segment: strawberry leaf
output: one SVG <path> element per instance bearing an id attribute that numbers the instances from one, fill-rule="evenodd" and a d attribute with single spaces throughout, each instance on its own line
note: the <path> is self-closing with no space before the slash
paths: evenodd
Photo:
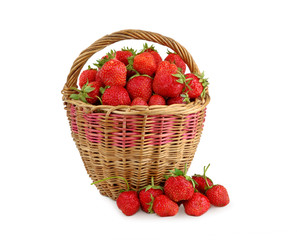
<path id="1" fill-rule="evenodd" d="M 75 100 L 79 100 L 80 98 L 78 94 L 71 94 L 70 97 L 71 98 Z"/>

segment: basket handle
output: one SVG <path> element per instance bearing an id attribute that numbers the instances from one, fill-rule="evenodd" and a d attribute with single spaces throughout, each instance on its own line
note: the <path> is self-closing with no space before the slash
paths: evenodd
<path id="1" fill-rule="evenodd" d="M 192 57 L 190 53 L 181 45 L 177 42 L 171 38 L 167 37 L 157 33 L 147 31 L 139 30 L 127 29 L 129 30 L 124 30 L 112 33 L 101 38 L 96 41 L 86 49 L 80 53 L 80 54 L 74 62 L 72 66 L 65 85 L 63 90 L 67 90 L 65 88 L 77 87 L 77 79 L 80 72 L 83 67 L 87 61 L 92 55 L 110 45 L 119 41 L 131 39 L 144 40 L 154 42 L 170 48 L 176 52 L 184 61 L 188 66 L 191 72 L 195 72 L 200 73 L 199 69 Z"/>

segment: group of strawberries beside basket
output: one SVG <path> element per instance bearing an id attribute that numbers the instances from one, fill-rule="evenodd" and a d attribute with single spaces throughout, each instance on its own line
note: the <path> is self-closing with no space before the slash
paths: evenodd
<path id="1" fill-rule="evenodd" d="M 193 216 L 200 216 L 208 211 L 211 205 L 218 207 L 222 207 L 228 205 L 230 201 L 228 193 L 225 187 L 218 184 L 214 185 L 212 180 L 206 176 L 206 172 L 209 166 L 205 167 L 202 175 L 194 175 L 191 177 L 187 175 L 187 165 L 184 171 L 177 169 L 170 171 L 171 175 L 165 176 L 166 180 L 164 186 L 155 186 L 153 177 L 151 185 L 145 186 L 138 192 L 129 189 L 129 184 L 125 178 L 116 176 L 103 179 L 91 184 L 97 184 L 113 178 L 119 178 L 125 181 L 127 185 L 127 189 L 121 192 L 117 199 L 117 206 L 125 215 L 130 216 L 135 214 L 140 208 L 147 213 L 155 213 L 161 217 L 172 216 L 176 215 L 179 210 L 179 206 L 183 204 L 186 214 Z"/>
<path id="2" fill-rule="evenodd" d="M 186 73 L 186 64 L 179 55 L 168 51 L 164 61 L 153 45 L 149 46 L 146 42 L 140 51 L 136 52 L 133 48 L 123 48 L 119 51 L 112 50 L 100 59 L 94 64 L 95 68 L 89 66 L 87 70 L 82 71 L 79 77 L 79 89 L 73 88 L 77 93 L 71 94 L 70 98 L 94 105 L 109 105 L 113 106 L 124 105 L 129 105 L 133 106 L 138 105 L 146 106 L 159 105 L 186 104 L 200 97 L 204 99 L 208 82 L 203 73 Z"/>

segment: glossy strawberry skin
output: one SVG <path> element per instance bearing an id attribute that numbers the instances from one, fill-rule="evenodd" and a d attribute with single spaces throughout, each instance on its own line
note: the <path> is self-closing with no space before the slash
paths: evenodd
<path id="1" fill-rule="evenodd" d="M 159 195 L 154 199 L 153 206 L 153 211 L 158 215 L 162 217 L 173 216 L 177 214 L 179 209 L 178 204 L 173 201 L 169 199 L 166 195 Z"/>
<path id="2" fill-rule="evenodd" d="M 171 74 L 177 74 L 178 70 L 176 65 L 172 64 L 167 61 L 162 61 L 159 65 L 157 69 L 156 74 L 153 81 L 153 90 L 155 93 L 160 95 L 164 97 L 175 97 L 179 96 L 182 92 L 184 85 L 176 81 L 179 79 Z"/>
<path id="3" fill-rule="evenodd" d="M 110 60 L 104 64 L 99 72 L 99 76 L 102 80 L 105 86 L 125 86 L 126 84 L 126 80 L 127 70 L 125 64 L 120 61 L 116 59 L 112 59 Z"/>
<path id="4" fill-rule="evenodd" d="M 183 202 L 186 214 L 193 216 L 200 216 L 205 213 L 207 212 L 210 207 L 210 203 L 207 197 L 202 194 L 198 192 L 195 192 L 192 197 L 188 200 Z"/>
<path id="5" fill-rule="evenodd" d="M 134 98 L 131 104 L 131 106 L 139 105 L 148 106 L 147 102 L 141 98 L 139 97 L 135 98 Z"/>
<path id="6" fill-rule="evenodd" d="M 198 98 L 201 94 L 203 90 L 203 87 L 201 82 L 199 82 L 200 79 L 198 77 L 191 73 L 185 75 L 186 79 L 190 79 L 190 78 L 193 80 L 190 80 L 189 85 L 191 89 L 191 90 L 188 91 L 188 94 L 189 98 L 193 99 L 194 98 Z"/>
<path id="7" fill-rule="evenodd" d="M 150 77 L 144 76 L 136 76 L 128 81 L 126 88 L 128 92 L 131 99 L 132 100 L 137 97 L 140 97 L 147 102 L 150 98 L 152 94 L 152 80 Z"/>
<path id="8" fill-rule="evenodd" d="M 167 61 L 171 63 L 176 65 L 179 69 L 180 68 L 182 73 L 185 73 L 186 69 L 186 65 L 185 63 L 179 55 L 172 53 L 170 53 L 165 59 L 165 61 Z"/>
<path id="9" fill-rule="evenodd" d="M 165 100 L 162 96 L 155 94 L 154 96 L 153 94 L 149 100 L 149 106 L 156 105 L 166 105 L 166 101 Z"/>
<path id="10" fill-rule="evenodd" d="M 129 95 L 127 91 L 124 87 L 120 86 L 111 86 L 111 87 L 106 89 L 102 96 L 102 104 L 105 105 L 110 105 L 114 106 L 123 105 L 130 105 L 131 103 L 131 101 Z"/>
<path id="11" fill-rule="evenodd" d="M 155 61 L 154 57 L 151 53 L 147 52 L 144 52 L 139 54 L 134 57 L 133 66 L 134 69 L 141 74 L 145 74 L 150 76 L 152 77 L 156 71 L 157 69 L 157 65 Z"/>
<path id="12" fill-rule="evenodd" d="M 206 191 L 206 195 L 212 205 L 219 207 L 222 207 L 228 205 L 230 201 L 228 193 L 225 187 L 221 185 L 215 185 L 211 187 L 211 188 Z"/>
<path id="13" fill-rule="evenodd" d="M 155 60 L 157 67 L 161 61 L 162 63 L 162 59 L 158 52 L 149 48 L 150 49 L 146 49 L 145 52 L 150 52 L 153 56 Z"/>
<path id="14" fill-rule="evenodd" d="M 165 195 L 166 195 L 172 200 L 176 202 L 183 201 L 181 200 L 186 200 L 190 199 L 193 195 L 194 193 L 194 189 L 193 185 L 190 181 L 186 180 L 184 176 L 175 176 L 177 177 L 171 176 L 173 177 L 170 177 L 166 180 L 164 188 Z"/>
<path id="15" fill-rule="evenodd" d="M 117 205 L 120 210 L 127 216 L 129 216 L 133 215 L 138 211 L 140 207 L 140 203 L 138 197 L 138 195 L 136 191 L 125 191 L 127 192 L 122 192 L 117 199 Z"/>
<path id="16" fill-rule="evenodd" d="M 178 104 L 186 104 L 186 102 L 185 102 L 183 97 L 179 96 L 178 97 L 170 98 L 167 100 L 167 105 Z"/>
<path id="17" fill-rule="evenodd" d="M 205 180 L 203 176 L 201 175 L 195 175 L 191 177 L 197 182 L 197 185 L 195 187 L 200 193 L 204 194 L 206 193 L 207 185 Z M 212 180 L 207 177 L 206 176 L 207 180 L 207 181 L 209 185 L 209 186 L 213 186 L 213 184 Z"/>
<path id="18" fill-rule="evenodd" d="M 93 82 L 97 79 L 96 78 L 97 70 L 95 69 L 88 69 L 86 70 L 85 70 L 80 74 L 79 79 L 79 87 L 82 88 L 88 81 L 88 83 Z"/>
<path id="19" fill-rule="evenodd" d="M 131 57 L 133 54 L 129 51 L 116 51 L 116 59 L 124 63 L 126 67 L 129 63 L 128 62 L 128 57 Z"/>
<path id="20" fill-rule="evenodd" d="M 151 189 L 153 188 L 147 190 L 147 191 L 144 189 L 139 192 L 139 198 L 142 210 L 148 213 L 149 213 L 150 204 L 152 200 L 152 198 L 150 197 L 156 198 L 158 196 L 163 194 L 163 191 L 160 189 Z"/>

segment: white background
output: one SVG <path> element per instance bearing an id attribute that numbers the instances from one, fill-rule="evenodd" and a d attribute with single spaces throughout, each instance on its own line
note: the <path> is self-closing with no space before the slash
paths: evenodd
<path id="1" fill-rule="evenodd" d="M 1 35 L 0 41 L 1 79 L 1 149 L 0 184 L 1 188 L 0 209 L 0 239 L 158 239 L 179 239 L 183 238 L 210 239 L 296 239 L 296 166 L 297 156 L 296 152 L 297 132 L 296 122 L 297 86 L 296 67 L 297 61 L 296 10 L 295 1 L 107 1 L 2 1 L 0 5 Z M 204 131 L 189 173 L 200 173 L 204 165 L 211 164 L 208 174 L 216 183 L 223 184 L 229 191 L 231 202 L 226 208 L 211 208 L 204 216 L 194 218 L 186 215 L 182 206 L 176 217 L 164 218 L 139 212 L 134 216 L 126 217 L 117 208 L 115 202 L 101 195 L 91 183 L 70 134 L 70 130 L 63 107 L 61 91 L 73 62 L 80 52 L 101 37 L 112 32 L 128 28 L 153 31 L 175 39 L 189 50 L 200 68 L 209 77 L 211 100 L 208 109 Z M 97 53 L 102 56 L 106 51 Z"/>

